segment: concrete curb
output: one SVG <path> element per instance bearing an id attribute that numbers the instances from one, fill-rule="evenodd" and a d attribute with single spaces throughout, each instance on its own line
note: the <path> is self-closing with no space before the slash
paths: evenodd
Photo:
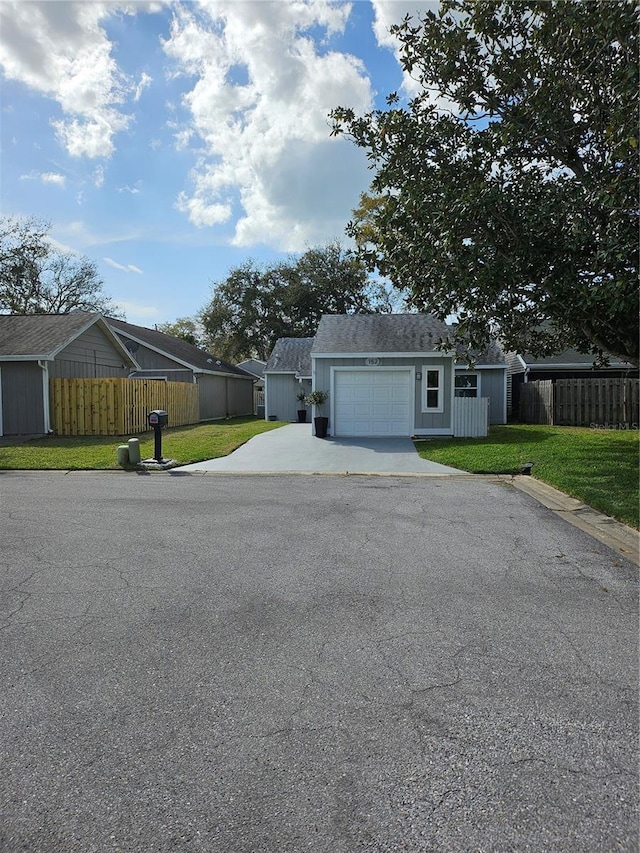
<path id="1" fill-rule="evenodd" d="M 628 560 L 640 567 L 640 532 L 620 522 L 605 515 L 545 483 L 528 476 L 517 475 L 506 477 L 498 477 L 494 479 L 509 483 L 528 494 L 557 515 L 590 535 L 622 555 Z"/>

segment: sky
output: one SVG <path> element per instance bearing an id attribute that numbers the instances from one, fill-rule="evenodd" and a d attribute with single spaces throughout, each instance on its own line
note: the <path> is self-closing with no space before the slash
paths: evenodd
<path id="1" fill-rule="evenodd" d="M 53 242 L 63 250 L 85 255 L 96 262 L 106 292 L 124 311 L 128 322 L 148 326 L 196 315 L 211 299 L 213 286 L 246 260 L 268 264 L 337 239 L 349 245 L 343 230 L 372 178 L 364 152 L 347 140 L 331 138 L 328 111 L 337 106 L 352 107 L 358 115 L 385 104 L 386 95 L 396 90 L 406 98 L 413 92 L 412 81 L 403 75 L 389 25 L 438 4 L 417 0 L 196 0 L 189 2 L 100 2 L 91 0 L 0 0 L 0 215 L 34 216 L 50 222 Z"/>

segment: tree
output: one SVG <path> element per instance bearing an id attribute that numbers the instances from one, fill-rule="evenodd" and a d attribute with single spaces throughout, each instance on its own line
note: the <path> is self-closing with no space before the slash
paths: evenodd
<path id="1" fill-rule="evenodd" d="M 195 319 L 186 317 L 187 318 L 179 318 L 173 322 L 166 322 L 156 326 L 157 330 L 174 337 L 183 340 L 188 343 L 199 348 L 203 348 L 204 344 L 201 326 Z"/>
<path id="2" fill-rule="evenodd" d="M 200 315 L 210 350 L 231 361 L 252 357 L 266 360 L 279 337 L 313 337 L 322 313 L 369 313 L 390 309 L 384 286 L 370 279 L 363 263 L 353 252 L 345 250 L 336 242 L 322 247 L 309 249 L 299 257 L 270 266 L 259 267 L 251 260 L 232 270 L 224 281 L 214 284 L 213 298 Z"/>
<path id="3" fill-rule="evenodd" d="M 0 311 L 18 314 L 53 313 L 62 314 L 75 310 L 103 313 L 112 316 L 122 316 L 122 312 L 103 292 L 103 283 L 99 275 L 95 262 L 86 257 L 57 251 L 48 239 L 50 224 L 34 218 L 21 219 L 13 217 L 2 217 L 0 221 Z"/>
<path id="4" fill-rule="evenodd" d="M 396 93 L 388 97 L 388 108 L 359 117 L 343 106 L 332 111 L 333 134 L 345 134 L 366 150 L 376 177 L 346 231 L 355 238 L 370 269 L 377 268 L 407 294 L 409 304 L 444 317 L 455 312 L 460 320 L 455 337 L 480 347 L 491 333 L 499 333 L 506 347 L 541 355 L 572 346 L 584 352 L 605 352 L 638 364 L 638 166 L 637 151 L 638 77 L 638 10 L 633 3 L 566 0 L 537 1 L 443 0 L 438 15 L 430 12 L 416 22 L 408 17 L 392 30 L 399 39 L 403 67 L 419 82 L 422 91 L 403 108 Z"/>

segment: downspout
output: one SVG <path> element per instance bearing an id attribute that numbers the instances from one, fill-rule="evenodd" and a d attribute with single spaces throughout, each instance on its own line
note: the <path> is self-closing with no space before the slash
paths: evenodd
<path id="1" fill-rule="evenodd" d="M 44 433 L 48 434 L 52 433 L 50 418 L 50 404 L 49 383 L 48 362 L 39 359 L 37 363 L 43 372 L 43 391 Z"/>

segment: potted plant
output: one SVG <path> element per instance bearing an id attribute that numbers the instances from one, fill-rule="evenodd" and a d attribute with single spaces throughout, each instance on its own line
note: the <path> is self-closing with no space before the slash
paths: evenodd
<path id="1" fill-rule="evenodd" d="M 315 433 L 316 437 L 325 438 L 327 434 L 328 418 L 319 414 L 319 411 L 328 398 L 328 392 L 316 390 L 305 396 L 305 404 L 316 407 L 316 415 L 314 418 Z"/>
<path id="2" fill-rule="evenodd" d="M 306 423 L 307 416 L 307 412 L 305 408 L 300 407 L 297 412 L 298 423 Z M 306 405 L 306 395 L 304 391 L 297 394 L 297 400 L 302 404 Z"/>

